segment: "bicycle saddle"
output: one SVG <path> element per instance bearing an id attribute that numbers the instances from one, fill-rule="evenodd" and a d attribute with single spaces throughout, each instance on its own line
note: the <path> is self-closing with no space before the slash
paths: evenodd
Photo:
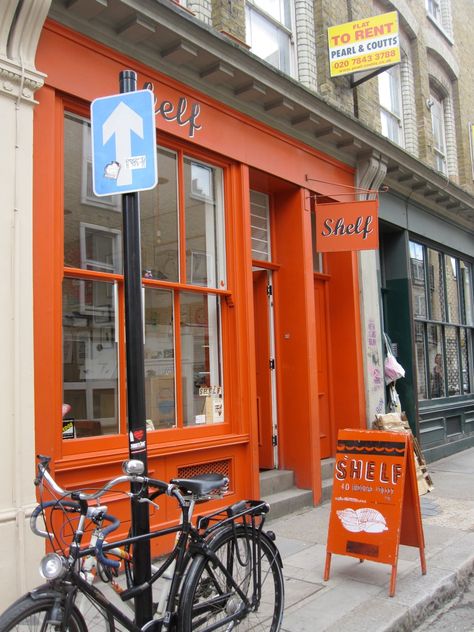
<path id="1" fill-rule="evenodd" d="M 205 473 L 199 476 L 187 479 L 181 478 L 175 478 L 171 480 L 171 483 L 176 485 L 180 488 L 197 496 L 201 496 L 209 494 L 213 491 L 218 490 L 220 491 L 229 484 L 228 478 L 216 473 Z"/>

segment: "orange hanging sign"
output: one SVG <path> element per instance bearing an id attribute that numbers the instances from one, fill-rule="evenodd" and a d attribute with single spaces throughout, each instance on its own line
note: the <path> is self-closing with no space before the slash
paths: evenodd
<path id="1" fill-rule="evenodd" d="M 396 579 L 399 544 L 419 547 L 422 573 L 426 573 L 423 532 L 414 458 L 413 440 L 410 433 L 363 430 L 343 430 L 338 433 L 331 511 L 328 534 L 326 562 L 324 579 L 328 580 L 332 553 L 389 564 L 392 568 L 389 596 L 394 596 Z"/>
<path id="2" fill-rule="evenodd" d="M 316 251 L 321 252 L 346 251 L 357 250 L 378 249 L 379 244 L 378 233 L 378 200 L 365 200 L 343 203 L 316 204 Z"/>

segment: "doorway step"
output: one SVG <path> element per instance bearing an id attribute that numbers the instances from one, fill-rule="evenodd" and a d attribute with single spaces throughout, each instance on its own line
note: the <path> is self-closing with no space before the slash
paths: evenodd
<path id="1" fill-rule="evenodd" d="M 332 496 L 333 482 L 334 469 L 335 459 L 333 458 L 321 459 L 321 468 L 322 488 L 321 503 L 331 501 Z"/>
<path id="2" fill-rule="evenodd" d="M 260 495 L 262 499 L 269 503 L 270 507 L 269 518 L 273 520 L 296 511 L 305 507 L 313 506 L 312 494 L 311 490 L 300 489 L 295 486 L 294 477 L 294 472 L 289 470 L 269 470 L 260 472 Z"/>

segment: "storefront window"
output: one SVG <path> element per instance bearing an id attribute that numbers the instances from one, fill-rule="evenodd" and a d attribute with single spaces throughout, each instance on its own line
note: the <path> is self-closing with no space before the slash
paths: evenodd
<path id="1" fill-rule="evenodd" d="M 156 188 L 140 193 L 141 255 L 144 294 L 144 358 L 146 414 L 149 429 L 160 430 L 224 422 L 221 340 L 221 303 L 226 284 L 223 169 L 185 155 L 182 151 L 159 147 L 157 151 L 159 180 Z M 68 438 L 125 432 L 125 407 L 126 375 L 119 371 L 119 354 L 125 358 L 124 292 L 121 200 L 119 196 L 98 198 L 92 193 L 91 174 L 90 124 L 87 119 L 67 113 L 64 122 L 64 264 L 63 307 L 63 402 L 68 405 Z M 191 285 L 196 286 L 193 292 L 184 290 Z"/>
<path id="2" fill-rule="evenodd" d="M 473 338 L 473 302 L 471 278 L 472 272 L 471 265 L 455 257 L 415 242 L 410 243 L 412 300 L 415 320 L 416 356 L 418 395 L 419 399 L 432 399 L 457 396 L 473 392 L 472 376 Z M 423 300 L 425 296 L 429 297 L 427 305 Z"/>
<path id="3" fill-rule="evenodd" d="M 220 322 L 219 305 L 216 297 L 184 292 L 180 294 L 181 306 L 181 355 L 183 390 L 183 423 L 187 426 L 210 423 L 224 422 L 222 372 L 221 371 L 220 334 Z"/>
<path id="4" fill-rule="evenodd" d="M 116 339 L 115 284 L 98 281 L 66 278 L 63 283 L 63 402 L 70 407 L 68 415 L 73 421 L 74 433 L 70 432 L 66 435 L 79 437 L 110 434 L 118 432 L 118 364 Z"/>
<path id="5" fill-rule="evenodd" d="M 433 320 L 442 321 L 446 321 L 445 297 L 444 278 L 442 260 L 442 254 L 432 249 L 427 249 L 428 263 L 429 285 L 429 292 L 428 290 L 430 312 Z M 417 314 L 421 316 L 426 314 Z"/>
<path id="6" fill-rule="evenodd" d="M 271 261 L 270 223 L 269 195 L 255 191 L 250 191 L 250 207 L 251 229 L 252 259 L 262 261 Z"/>
<path id="7" fill-rule="evenodd" d="M 175 384 L 175 357 L 173 303 L 173 295 L 171 291 L 147 288 L 145 292 L 145 375 L 146 409 L 147 418 L 154 429 L 169 428 L 176 426 Z"/>
<path id="8" fill-rule="evenodd" d="M 225 270 L 223 253 L 224 237 L 224 232 L 222 208 L 222 171 L 208 165 L 185 158 L 184 162 L 185 178 L 185 216 L 186 238 L 186 281 L 194 285 L 201 285 L 206 287 L 221 288 L 225 287 Z"/>
<path id="9" fill-rule="evenodd" d="M 416 321 L 415 326 L 415 341 L 416 363 L 417 375 L 418 397 L 420 399 L 426 399 L 428 395 L 426 375 L 426 359 L 425 346 L 424 325 Z"/>
<path id="10" fill-rule="evenodd" d="M 144 277 L 175 282 L 179 280 L 178 195 L 177 155 L 173 152 L 160 148 L 158 148 L 158 169 L 159 177 L 158 186 L 151 190 L 142 192 L 140 198 L 142 265 Z"/>

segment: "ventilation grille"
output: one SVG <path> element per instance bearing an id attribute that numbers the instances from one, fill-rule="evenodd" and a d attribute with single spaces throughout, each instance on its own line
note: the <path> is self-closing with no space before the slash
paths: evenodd
<path id="1" fill-rule="evenodd" d="M 178 468 L 177 478 L 187 478 L 198 477 L 206 473 L 217 473 L 230 479 L 230 460 L 220 460 L 220 461 L 198 464 L 190 466 L 183 466 Z"/>

